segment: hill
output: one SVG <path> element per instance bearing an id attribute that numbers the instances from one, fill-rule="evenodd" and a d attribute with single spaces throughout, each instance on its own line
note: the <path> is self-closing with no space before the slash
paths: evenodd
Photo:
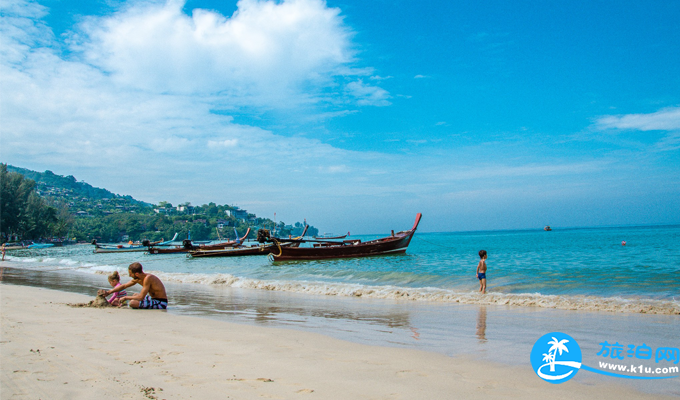
<path id="1" fill-rule="evenodd" d="M 50 196 L 62 198 L 68 202 L 78 199 L 84 198 L 95 201 L 100 200 L 104 200 L 119 199 L 119 203 L 126 203 L 132 206 L 136 206 L 144 208 L 152 208 L 152 204 L 140 201 L 135 199 L 130 196 L 124 196 L 113 193 L 106 189 L 95 187 L 85 182 L 80 182 L 72 175 L 67 176 L 57 175 L 51 171 L 39 172 L 23 168 L 7 165 L 8 171 L 20 173 L 25 177 L 35 181 L 38 194 L 45 198 Z"/>
<path id="2" fill-rule="evenodd" d="M 187 202 L 176 207 L 165 201 L 155 205 L 137 200 L 128 195 L 115 194 L 105 189 L 95 187 L 85 182 L 79 182 L 73 175 L 66 176 L 56 175 L 52 171 L 38 172 L 23 168 L 7 165 L 7 171 L 18 173 L 36 182 L 36 193 L 50 204 L 63 211 L 62 218 L 69 227 L 69 237 L 82 241 L 88 241 L 94 239 L 111 242 L 146 239 L 155 240 L 172 237 L 174 233 L 179 233 L 181 237 L 191 237 L 198 240 L 208 239 L 229 238 L 244 234 L 248 227 L 265 227 L 271 229 L 276 225 L 277 234 L 283 236 L 300 234 L 304 225 L 298 222 L 290 226 L 282 222 L 275 223 L 267 218 L 260 218 L 237 207 L 212 203 L 196 207 Z M 309 226 L 308 235 L 317 235 L 319 229 Z"/>

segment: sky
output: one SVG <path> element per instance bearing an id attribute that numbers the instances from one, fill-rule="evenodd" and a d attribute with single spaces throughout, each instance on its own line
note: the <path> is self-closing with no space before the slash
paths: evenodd
<path id="1" fill-rule="evenodd" d="M 136 0 L 0 0 L 0 161 L 19 167 L 74 176 L 79 180 L 148 202 L 233 204 L 261 216 L 291 223 L 305 219 L 324 233 L 380 233 L 410 228 L 417 212 L 423 213 L 421 232 L 574 227 L 680 223 L 680 4 L 676 1 L 416 1 L 292 0 L 288 1 Z"/>

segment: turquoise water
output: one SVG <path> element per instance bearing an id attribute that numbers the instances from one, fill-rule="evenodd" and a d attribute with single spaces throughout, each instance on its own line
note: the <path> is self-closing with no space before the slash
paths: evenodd
<path id="1" fill-rule="evenodd" d="M 416 233 L 406 254 L 356 259 L 292 262 L 272 262 L 265 256 L 191 259 L 182 254 L 152 255 L 142 253 L 92 254 L 92 246 L 84 245 L 38 250 L 24 250 L 8 253 L 12 262 L 24 268 L 77 270 L 88 273 L 106 273 L 115 269 L 125 271 L 129 263 L 140 260 L 147 271 L 155 271 L 163 280 L 328 295 L 407 299 L 480 304 L 504 304 L 560 308 L 680 314 L 680 226 L 648 226 L 600 228 L 556 229 L 550 232 L 539 230 L 436 233 Z M 477 293 L 479 286 L 475 273 L 480 248 L 488 251 L 488 294 L 484 297 Z M 365 240 L 383 236 L 352 236 Z"/>

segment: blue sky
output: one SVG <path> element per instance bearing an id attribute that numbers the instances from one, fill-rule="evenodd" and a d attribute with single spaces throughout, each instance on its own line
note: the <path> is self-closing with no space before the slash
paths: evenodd
<path id="1" fill-rule="evenodd" d="M 5 0 L 1 3 L 0 48 L 0 160 L 21 167 L 55 172 L 149 202 L 234 204 L 260 215 L 294 223 L 305 218 L 323 232 L 377 233 L 409 227 L 417 212 L 423 212 L 422 231 L 441 231 L 613 225 L 680 223 L 680 7 L 676 1 L 635 2 L 631 1 L 481 1 L 477 2 L 353 1 L 109 1 Z"/>

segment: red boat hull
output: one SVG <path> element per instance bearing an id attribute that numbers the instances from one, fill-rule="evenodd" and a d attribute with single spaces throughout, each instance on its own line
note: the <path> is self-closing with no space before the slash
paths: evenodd
<path id="1" fill-rule="evenodd" d="M 244 256 L 267 255 L 276 248 L 276 245 L 269 245 L 265 246 L 260 246 L 237 248 L 218 250 L 199 250 L 190 252 L 192 257 L 223 257 Z"/>
<path id="2" fill-rule="evenodd" d="M 313 260 L 339 258 L 350 258 L 405 253 L 416 230 L 423 214 L 418 213 L 413 228 L 408 231 L 400 232 L 395 235 L 362 243 L 355 241 L 338 242 L 338 244 L 323 245 L 316 247 L 283 247 L 271 250 L 274 261 L 300 260 Z M 278 251 L 280 254 L 274 254 Z"/>

